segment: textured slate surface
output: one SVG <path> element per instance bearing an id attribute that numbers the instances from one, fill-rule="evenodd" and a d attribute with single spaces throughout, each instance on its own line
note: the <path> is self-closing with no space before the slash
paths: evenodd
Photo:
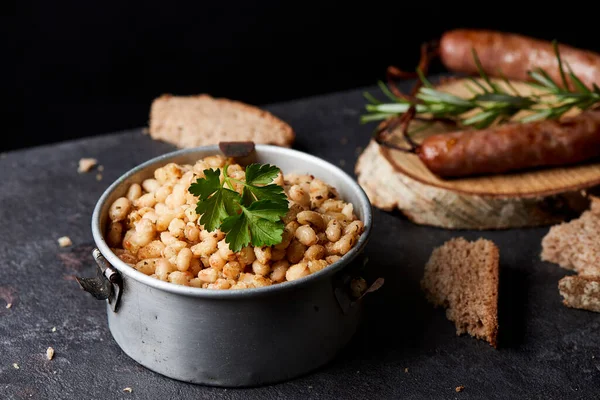
<path id="1" fill-rule="evenodd" d="M 591 399 L 600 393 L 600 314 L 568 309 L 561 304 L 556 282 L 567 273 L 553 265 L 539 262 L 540 240 L 548 228 L 492 232 L 457 232 L 413 225 L 395 213 L 375 212 L 373 237 L 366 251 L 373 276 L 383 276 L 387 282 L 381 290 L 366 298 L 368 316 L 351 344 L 332 363 L 312 374 L 274 386 L 249 389 L 223 389 L 197 386 L 171 380 L 142 368 L 121 352 L 108 331 L 104 304 L 80 290 L 72 275 L 91 275 L 94 271 L 90 254 L 93 244 L 90 228 L 91 211 L 102 191 L 125 171 L 152 157 L 173 150 L 171 146 L 151 140 L 139 130 L 5 154 L 0 159 L 0 398 L 73 399 L 277 399 L 373 398 L 444 399 L 509 398 L 554 399 Z M 423 266 L 433 247 L 458 234 L 473 239 L 482 236 L 497 241 L 501 251 L 500 347 L 497 351 L 484 342 L 468 337 L 456 337 L 453 324 L 446 320 L 443 311 L 431 309 L 418 288 Z M 299 133 L 295 148 L 323 157 L 352 173 L 358 146 L 366 146 L 372 127 L 356 123 L 363 103 L 359 90 L 275 105 L 268 108 L 291 123 Z M 104 167 L 103 180 L 97 181 L 94 172 L 79 175 L 76 170 L 79 157 L 96 157 Z M 56 238 L 68 234 L 75 244 L 70 248 L 60 249 Z M 52 361 L 45 360 L 45 350 L 50 345 L 57 351 Z M 459 384 L 465 387 L 463 393 L 454 392 Z M 132 387 L 133 393 L 123 393 L 124 387 Z"/>

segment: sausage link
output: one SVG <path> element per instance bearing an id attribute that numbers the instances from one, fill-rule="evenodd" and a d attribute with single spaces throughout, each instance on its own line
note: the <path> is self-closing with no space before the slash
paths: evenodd
<path id="1" fill-rule="evenodd" d="M 431 172 L 441 177 L 461 177 L 473 175 L 494 174 L 546 166 L 568 165 L 600 157 L 600 111 L 584 111 L 580 115 L 562 120 L 547 120 L 528 123 L 512 123 L 481 130 L 470 130 L 434 135 L 425 139 L 417 149 L 418 156 Z"/>
<path id="2" fill-rule="evenodd" d="M 498 77 L 498 69 L 509 79 L 524 81 L 532 81 L 526 72 L 538 68 L 542 68 L 562 87 L 557 59 L 551 42 L 516 34 L 484 30 L 458 29 L 449 31 L 443 34 L 440 40 L 440 58 L 445 67 L 450 71 L 472 75 L 478 73 L 472 54 L 472 47 L 476 51 L 484 70 L 489 76 Z M 600 86 L 600 54 L 594 52 L 560 44 L 559 48 L 561 59 L 569 65 L 576 76 L 589 87 L 594 83 Z"/>

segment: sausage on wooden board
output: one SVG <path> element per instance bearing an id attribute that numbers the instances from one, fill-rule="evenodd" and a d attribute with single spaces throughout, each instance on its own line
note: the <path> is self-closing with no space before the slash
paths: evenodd
<path id="1" fill-rule="evenodd" d="M 440 58 L 445 67 L 450 71 L 472 75 L 478 74 L 472 52 L 472 47 L 476 51 L 482 65 L 483 70 L 490 76 L 499 77 L 498 69 L 509 79 L 527 81 L 531 80 L 527 72 L 536 68 L 542 68 L 562 87 L 558 61 L 551 42 L 512 33 L 507 33 L 488 30 L 456 29 L 444 33 L 440 40 Z M 579 49 L 568 45 L 559 44 L 560 56 L 564 63 L 568 63 L 575 75 L 590 88 L 594 82 L 600 86 L 600 54 L 591 51 Z M 565 65 L 568 80 L 568 71 Z"/>
<path id="2" fill-rule="evenodd" d="M 425 139 L 416 150 L 420 159 L 431 172 L 441 177 L 461 177 L 486 174 L 497 174 L 538 167 L 574 164 L 592 159 L 600 156 L 600 110 L 594 111 L 590 110 L 563 120 L 548 120 L 525 123 L 511 123 L 481 130 L 467 130 L 433 135 Z"/>

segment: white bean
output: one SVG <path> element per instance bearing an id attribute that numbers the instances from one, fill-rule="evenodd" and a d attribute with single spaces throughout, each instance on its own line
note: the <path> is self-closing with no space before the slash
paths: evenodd
<path id="1" fill-rule="evenodd" d="M 303 225 L 311 224 L 317 231 L 321 231 L 325 229 L 325 224 L 322 217 L 319 213 L 312 211 L 302 211 L 297 214 L 297 219 L 300 224 Z"/>
<path id="2" fill-rule="evenodd" d="M 140 185 L 136 183 L 132 183 L 134 184 L 131 184 L 126 195 L 127 198 L 132 202 L 138 199 L 142 194 L 142 189 Z"/>
<path id="3" fill-rule="evenodd" d="M 109 218 L 114 222 L 122 221 L 126 218 L 131 208 L 131 202 L 125 197 L 120 197 L 113 202 L 109 209 Z"/>
<path id="4" fill-rule="evenodd" d="M 269 274 L 270 272 L 270 268 L 269 266 L 262 263 L 257 259 L 252 264 L 252 269 L 254 273 L 254 274 L 264 276 Z"/>
<path id="5" fill-rule="evenodd" d="M 142 182 L 142 186 L 145 191 L 149 193 L 155 191 L 161 187 L 160 183 L 155 179 L 147 179 Z"/>
<path id="6" fill-rule="evenodd" d="M 301 263 L 295 264 L 289 267 L 289 268 L 286 272 L 286 279 L 289 281 L 299 279 L 306 276 L 310 274 L 307 263 L 303 262 Z"/>
<path id="7" fill-rule="evenodd" d="M 300 242 L 306 246 L 310 246 L 316 244 L 318 240 L 315 232 L 312 227 L 306 225 L 302 225 L 296 229 L 295 236 Z"/>
<path id="8" fill-rule="evenodd" d="M 190 249 L 186 247 L 186 248 L 181 249 L 177 255 L 176 262 L 176 266 L 179 271 L 186 271 L 189 269 L 193 254 L 192 253 Z"/>
<path id="9" fill-rule="evenodd" d="M 335 219 L 333 219 L 329 221 L 327 228 L 325 232 L 327 236 L 327 239 L 332 242 L 336 242 L 340 239 L 342 231 L 341 224 Z"/>

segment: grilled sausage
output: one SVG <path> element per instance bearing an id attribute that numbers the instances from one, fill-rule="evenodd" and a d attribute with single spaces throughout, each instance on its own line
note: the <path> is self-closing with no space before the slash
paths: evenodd
<path id="1" fill-rule="evenodd" d="M 441 177 L 460 177 L 487 174 L 497 174 L 530 168 L 573 164 L 600 157 L 600 111 L 585 111 L 578 115 L 561 121 L 555 120 L 548 120 L 525 123 L 512 123 L 481 130 L 469 130 L 433 135 L 425 139 L 417 149 L 418 156 L 430 171 Z"/>
<path id="2" fill-rule="evenodd" d="M 489 76 L 498 77 L 498 69 L 509 79 L 525 81 L 531 80 L 527 72 L 539 67 L 545 70 L 562 87 L 557 58 L 551 42 L 516 34 L 484 30 L 457 29 L 444 33 L 440 40 L 440 58 L 445 67 L 450 71 L 472 75 L 478 73 L 472 53 L 472 47 L 476 51 L 484 70 Z M 561 44 L 559 48 L 561 58 L 564 63 L 568 63 L 575 75 L 590 88 L 593 83 L 600 85 L 600 54 L 590 51 L 584 50 Z"/>

